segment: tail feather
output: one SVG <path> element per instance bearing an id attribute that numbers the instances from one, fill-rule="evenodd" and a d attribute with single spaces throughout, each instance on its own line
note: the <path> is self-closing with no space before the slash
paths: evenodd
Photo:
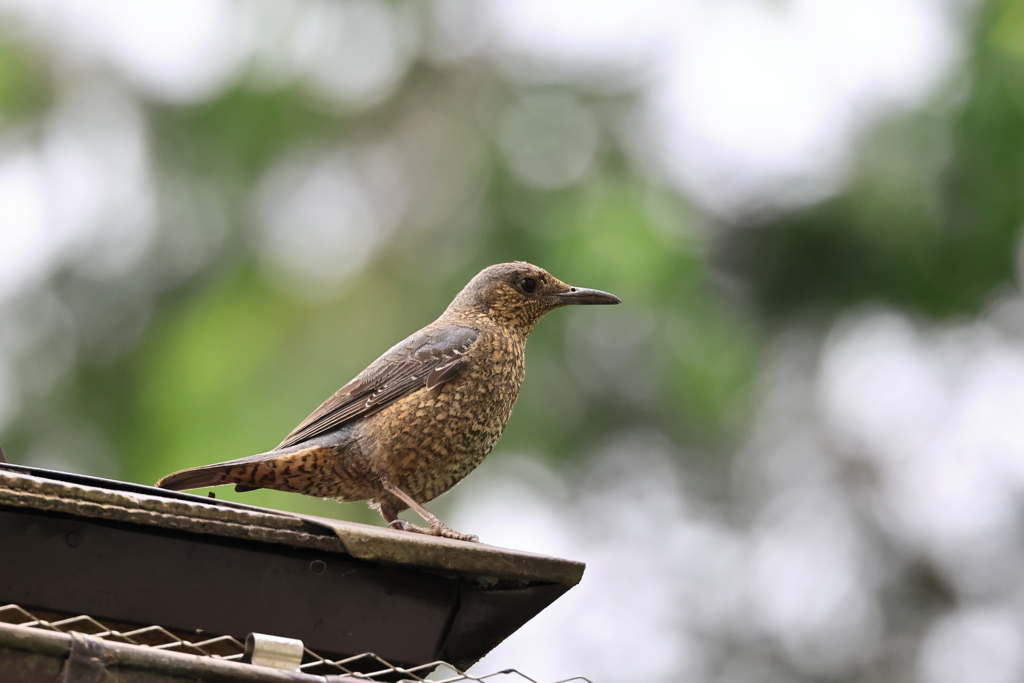
<path id="1" fill-rule="evenodd" d="M 182 470 L 168 475 L 156 482 L 155 487 L 179 491 L 228 484 L 237 484 L 240 488 L 248 485 L 252 488 L 243 488 L 243 490 L 253 490 L 260 487 L 255 485 L 254 477 L 261 465 L 281 456 L 272 452 L 268 452 L 234 460 Z"/>
<path id="2" fill-rule="evenodd" d="M 231 470 L 239 470 L 236 466 L 215 465 L 211 466 L 184 470 L 167 475 L 158 481 L 154 486 L 161 488 L 180 491 L 215 486 L 233 483 L 239 483 L 238 474 L 232 475 Z"/>
<path id="3" fill-rule="evenodd" d="M 192 468 L 170 474 L 157 481 L 156 487 L 178 491 L 227 484 L 235 484 L 235 490 L 241 492 L 265 488 L 317 495 L 313 479 L 319 479 L 318 475 L 330 453 L 327 448 L 316 446 L 283 451 L 273 451 L 225 462 Z"/>

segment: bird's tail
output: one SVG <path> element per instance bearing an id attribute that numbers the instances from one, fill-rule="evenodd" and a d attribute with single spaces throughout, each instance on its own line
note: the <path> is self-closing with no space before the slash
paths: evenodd
<path id="1" fill-rule="evenodd" d="M 156 487 L 179 491 L 235 483 L 235 491 L 247 491 L 263 488 L 267 488 L 304 493 L 310 476 L 318 469 L 318 462 L 326 450 L 320 446 L 285 452 L 273 451 L 225 462 L 182 470 L 165 476 L 156 483 Z"/>

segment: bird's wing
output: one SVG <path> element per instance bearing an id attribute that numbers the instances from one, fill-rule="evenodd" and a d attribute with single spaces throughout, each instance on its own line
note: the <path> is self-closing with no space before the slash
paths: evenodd
<path id="1" fill-rule="evenodd" d="M 355 378 L 329 398 L 289 434 L 275 450 L 286 448 L 329 431 L 347 421 L 377 412 L 392 402 L 420 388 L 431 389 L 452 379 L 467 362 L 466 355 L 478 337 L 477 330 L 455 326 L 422 330 L 391 348 Z"/>

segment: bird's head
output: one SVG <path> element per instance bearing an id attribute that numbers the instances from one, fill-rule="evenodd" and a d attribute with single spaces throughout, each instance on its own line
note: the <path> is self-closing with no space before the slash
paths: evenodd
<path id="1" fill-rule="evenodd" d="M 621 299 L 604 291 L 571 286 L 559 280 L 541 268 L 525 262 L 512 262 L 490 266 L 474 277 L 459 294 L 446 311 L 446 315 L 485 317 L 500 323 L 529 331 L 543 315 L 556 308 L 569 305 L 619 304 Z"/>

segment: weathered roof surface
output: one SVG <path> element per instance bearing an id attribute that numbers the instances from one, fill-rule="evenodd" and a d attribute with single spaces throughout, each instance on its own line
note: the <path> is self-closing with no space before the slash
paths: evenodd
<path id="1" fill-rule="evenodd" d="M 244 640 L 250 632 L 302 640 L 308 649 L 335 660 L 372 652 L 399 666 L 418 666 L 441 659 L 465 669 L 578 582 L 585 567 L 580 563 L 484 545 L 266 509 L 128 483 L 0 463 L 0 545 L 11 550 L 0 554 L 0 605 L 9 603 L 61 615 L 82 615 L 130 625 L 157 626 L 170 632 L 214 634 Z"/>
<path id="2" fill-rule="evenodd" d="M 0 466 L 0 505 L 62 513 L 76 516 L 151 526 L 166 529 L 292 546 L 346 554 L 357 559 L 412 568 L 491 579 L 560 584 L 569 588 L 579 583 L 585 567 L 582 563 L 485 545 L 416 534 L 344 521 L 284 512 L 146 486 L 6 464 Z"/>

